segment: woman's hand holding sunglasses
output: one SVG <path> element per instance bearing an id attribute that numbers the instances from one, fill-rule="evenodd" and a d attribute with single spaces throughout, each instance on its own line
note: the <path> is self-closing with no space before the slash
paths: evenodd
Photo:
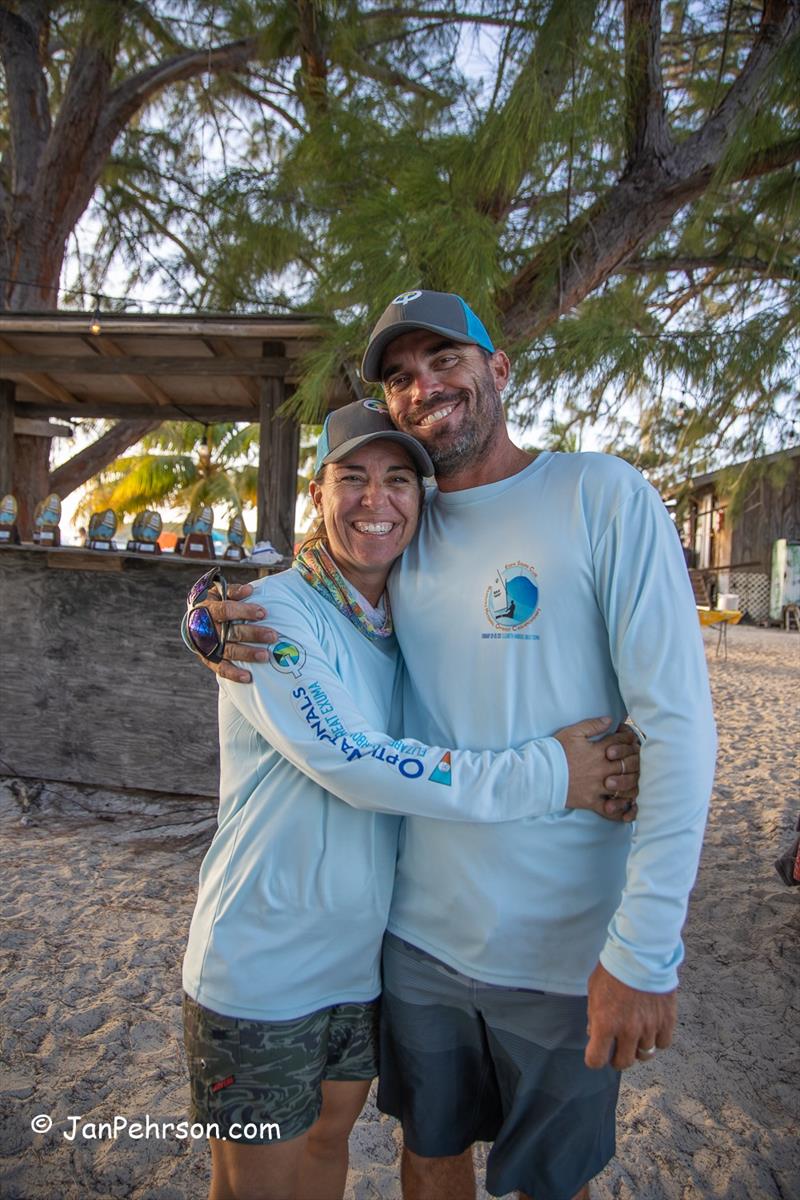
<path id="1" fill-rule="evenodd" d="M 236 585 L 228 584 L 217 567 L 193 584 L 187 597 L 187 610 L 181 629 L 184 642 L 210 670 L 221 677 L 234 682 L 247 683 L 252 681 L 252 673 L 235 665 L 232 660 L 251 662 L 267 661 L 268 651 L 262 647 L 277 642 L 279 634 L 266 626 L 255 624 L 266 616 L 266 610 L 259 604 L 247 603 L 245 599 L 253 593 L 250 584 Z"/>

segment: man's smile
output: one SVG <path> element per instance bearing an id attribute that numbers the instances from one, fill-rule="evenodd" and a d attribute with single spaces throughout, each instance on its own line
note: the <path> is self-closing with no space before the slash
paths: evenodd
<path id="1" fill-rule="evenodd" d="M 420 428 L 426 428 L 438 423 L 448 417 L 460 403 L 458 399 L 445 404 L 426 414 L 414 423 Z"/>

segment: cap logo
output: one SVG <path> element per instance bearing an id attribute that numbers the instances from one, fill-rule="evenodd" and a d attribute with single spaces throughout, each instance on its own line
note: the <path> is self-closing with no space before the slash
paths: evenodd
<path id="1" fill-rule="evenodd" d="M 388 408 L 384 401 L 378 398 L 369 398 L 362 401 L 362 404 L 366 409 L 383 414 L 388 415 Z"/>
<path id="2" fill-rule="evenodd" d="M 394 298 L 391 304 L 404 305 L 420 297 L 422 294 L 421 290 L 414 290 L 412 291 L 404 292 Z"/>

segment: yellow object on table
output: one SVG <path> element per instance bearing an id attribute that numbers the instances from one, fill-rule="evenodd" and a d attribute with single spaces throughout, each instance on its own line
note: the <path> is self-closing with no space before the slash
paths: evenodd
<path id="1" fill-rule="evenodd" d="M 743 615 L 742 611 L 729 609 L 715 610 L 697 606 L 697 612 L 702 627 L 717 625 L 718 633 L 716 656 L 720 654 L 720 649 L 724 647 L 724 656 L 727 660 L 727 634 L 728 626 L 738 624 Z"/>

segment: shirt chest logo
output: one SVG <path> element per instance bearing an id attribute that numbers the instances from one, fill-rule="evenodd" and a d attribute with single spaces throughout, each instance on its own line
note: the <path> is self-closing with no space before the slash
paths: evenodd
<path id="1" fill-rule="evenodd" d="M 538 574 L 531 565 L 517 561 L 498 568 L 492 581 L 486 589 L 484 597 L 484 609 L 487 620 L 496 633 L 481 635 L 487 637 L 503 635 L 516 636 L 540 615 Z"/>

